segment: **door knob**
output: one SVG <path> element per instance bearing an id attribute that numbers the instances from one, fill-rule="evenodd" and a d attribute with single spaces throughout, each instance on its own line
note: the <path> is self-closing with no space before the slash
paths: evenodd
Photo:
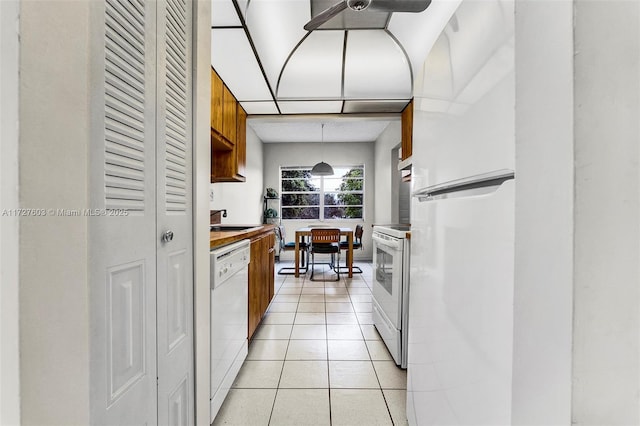
<path id="1" fill-rule="evenodd" d="M 173 232 L 174 231 L 168 230 L 164 232 L 163 233 L 161 238 L 162 240 L 162 242 L 167 243 L 172 241 L 174 235 Z"/>

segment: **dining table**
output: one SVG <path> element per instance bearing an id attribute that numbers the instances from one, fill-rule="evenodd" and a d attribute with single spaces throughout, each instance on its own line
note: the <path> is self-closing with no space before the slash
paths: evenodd
<path id="1" fill-rule="evenodd" d="M 314 228 L 309 226 L 296 229 L 295 236 L 295 277 L 299 277 L 300 246 L 300 242 L 303 242 L 306 237 L 310 237 L 312 228 Z M 354 237 L 353 229 L 348 227 L 339 227 L 341 237 L 346 235 L 348 243 L 347 259 L 348 275 L 349 279 L 353 277 L 353 235 Z"/>

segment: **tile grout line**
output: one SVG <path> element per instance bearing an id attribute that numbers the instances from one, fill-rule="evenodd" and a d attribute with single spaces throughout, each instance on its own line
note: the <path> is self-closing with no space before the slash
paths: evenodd
<path id="1" fill-rule="evenodd" d="M 291 338 L 293 332 L 293 328 L 297 314 L 301 292 L 298 296 L 298 301 L 296 305 L 296 311 L 294 314 L 293 323 L 289 334 L 289 338 L 287 341 L 287 347 L 285 351 L 284 357 L 280 373 L 276 387 L 276 391 L 272 405 L 267 425 L 271 424 L 272 419 L 275 406 L 278 396 L 280 388 L 280 382 L 281 382 L 288 351 L 289 349 Z M 285 277 L 278 290 L 278 295 L 285 282 L 287 281 L 288 277 Z M 269 339 L 272 340 L 277 340 L 275 339 Z M 304 287 L 304 280 L 303 285 Z"/>
<path id="2" fill-rule="evenodd" d="M 326 281 L 323 281 L 324 287 L 323 295 L 324 303 L 325 325 L 325 335 L 327 351 L 327 387 L 329 407 L 329 425 L 331 426 L 333 423 L 332 413 L 331 394 L 331 384 L 330 365 L 329 352 L 328 319 L 327 314 L 326 285 Z"/>
<path id="3" fill-rule="evenodd" d="M 378 372 L 373 361 L 368 345 L 366 345 L 366 339 L 365 341 L 365 345 L 369 354 L 371 361 L 372 367 L 380 388 L 380 391 L 384 400 L 386 409 L 392 424 L 395 425 L 395 422 L 391 413 L 391 410 L 385 394 L 379 377 Z M 365 282 L 371 293 L 371 286 L 370 288 L 367 281 L 365 278 Z M 360 318 L 357 317 L 361 329 L 362 331 L 362 324 L 360 324 Z M 370 296 L 373 298 L 373 295 Z M 364 333 L 363 336 L 364 338 Z"/>

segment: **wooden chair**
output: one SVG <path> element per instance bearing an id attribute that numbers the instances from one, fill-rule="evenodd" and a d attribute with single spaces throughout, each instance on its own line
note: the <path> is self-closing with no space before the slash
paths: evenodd
<path id="1" fill-rule="evenodd" d="M 295 251 L 295 242 L 286 242 L 286 237 L 285 230 L 284 226 L 278 226 L 274 229 L 280 241 L 280 245 L 279 246 L 281 251 Z M 308 255 L 306 265 L 305 262 L 305 253 L 307 253 L 309 248 L 309 244 L 305 242 L 301 241 L 299 244 L 299 248 L 301 256 L 301 261 L 299 269 L 299 273 L 306 273 L 308 269 Z M 278 274 L 283 275 L 295 275 L 295 267 L 283 267 L 278 270 Z"/>
<path id="2" fill-rule="evenodd" d="M 363 232 L 363 225 L 357 224 L 354 233 L 353 250 L 359 249 L 362 250 L 363 248 L 362 240 Z M 346 265 L 343 266 L 336 263 L 336 267 L 334 269 L 340 270 L 343 272 L 348 271 L 348 264 L 353 261 L 349 257 L 349 245 L 348 241 L 340 241 L 340 249 L 346 251 Z M 357 266 L 353 266 L 352 271 L 354 273 L 362 273 L 361 268 Z"/>
<path id="3" fill-rule="evenodd" d="M 337 228 L 313 228 L 311 231 L 311 245 L 310 249 L 311 263 L 311 267 L 312 271 L 310 279 L 313 281 L 315 261 L 315 254 L 330 254 L 333 262 L 334 255 L 337 255 L 339 262 L 340 250 L 340 230 Z M 336 281 L 339 281 L 340 277 L 340 273 L 337 269 L 337 277 Z"/>

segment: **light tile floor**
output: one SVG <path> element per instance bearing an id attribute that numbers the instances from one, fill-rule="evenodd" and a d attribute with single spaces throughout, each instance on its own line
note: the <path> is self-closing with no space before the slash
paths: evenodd
<path id="1" fill-rule="evenodd" d="M 363 271 L 350 279 L 343 273 L 339 282 L 327 265 L 316 265 L 314 281 L 309 280 L 310 272 L 296 279 L 293 275 L 278 275 L 277 270 L 284 266 L 293 266 L 282 263 L 276 264 L 276 294 L 249 346 L 249 354 L 213 424 L 246 426 L 263 425 L 346 425 L 353 426 L 386 425 L 408 425 L 405 413 L 406 389 L 406 371 L 397 367 L 373 325 L 371 317 L 371 262 L 357 262 Z"/>

